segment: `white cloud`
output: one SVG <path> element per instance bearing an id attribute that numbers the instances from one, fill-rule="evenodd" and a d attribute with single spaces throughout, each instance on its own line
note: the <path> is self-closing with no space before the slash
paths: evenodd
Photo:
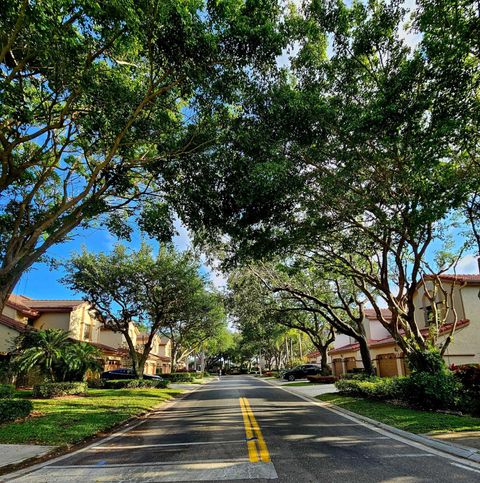
<path id="1" fill-rule="evenodd" d="M 478 274 L 479 270 L 478 266 L 477 257 L 474 255 L 466 255 L 460 259 L 456 267 L 455 272 L 458 274 Z M 449 270 L 452 272 L 454 270 Z"/>
<path id="2" fill-rule="evenodd" d="M 174 236 L 173 239 L 174 246 L 180 251 L 184 251 L 192 247 L 192 239 L 187 229 L 177 217 L 174 221 L 174 225 L 176 232 L 177 230 L 178 235 Z"/>

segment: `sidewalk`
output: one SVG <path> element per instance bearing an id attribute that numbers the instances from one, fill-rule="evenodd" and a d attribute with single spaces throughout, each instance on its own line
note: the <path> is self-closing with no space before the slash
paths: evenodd
<path id="1" fill-rule="evenodd" d="M 314 397 L 321 394 L 338 392 L 334 384 L 319 384 L 309 383 L 306 379 L 300 380 L 293 382 L 286 381 L 282 379 L 270 378 L 259 378 L 269 382 L 277 386 L 284 387 L 289 390 L 298 394 L 309 397 Z M 299 383 L 307 385 L 295 385 Z"/>
<path id="2" fill-rule="evenodd" d="M 28 445 L 14 444 L 0 444 L 0 468 L 10 465 L 20 463 L 28 459 L 42 456 L 56 448 L 53 446 Z"/>

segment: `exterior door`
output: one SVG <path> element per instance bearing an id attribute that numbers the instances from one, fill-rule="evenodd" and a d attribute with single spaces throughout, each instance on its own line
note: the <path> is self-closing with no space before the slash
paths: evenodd
<path id="1" fill-rule="evenodd" d="M 333 359 L 333 366 L 334 374 L 335 376 L 339 376 L 343 374 L 343 368 L 342 359 L 337 358 L 339 359 Z"/>
<path id="2" fill-rule="evenodd" d="M 349 357 L 345 359 L 346 365 L 346 371 L 349 372 L 356 368 L 356 361 L 355 357 Z"/>
<path id="3" fill-rule="evenodd" d="M 387 354 L 382 354 L 377 356 L 379 375 L 381 377 L 391 377 L 398 376 L 397 362 L 396 353 L 389 353 Z"/>

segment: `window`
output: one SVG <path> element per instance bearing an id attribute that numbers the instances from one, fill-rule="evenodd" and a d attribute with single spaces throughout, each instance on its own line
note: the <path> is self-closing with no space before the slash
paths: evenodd
<path id="1" fill-rule="evenodd" d="M 91 339 L 91 335 L 92 327 L 90 324 L 84 324 L 83 336 L 83 340 L 86 341 L 90 340 Z"/>

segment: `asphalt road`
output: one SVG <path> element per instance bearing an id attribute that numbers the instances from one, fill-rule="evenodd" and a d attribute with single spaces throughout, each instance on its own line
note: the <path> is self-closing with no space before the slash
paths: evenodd
<path id="1" fill-rule="evenodd" d="M 13 481 L 29 483 L 59 482 L 164 482 L 197 481 L 264 481 L 277 480 L 283 482 L 400 482 L 405 483 L 428 482 L 469 482 L 480 481 L 480 470 L 463 465 L 457 461 L 399 441 L 269 384 L 249 376 L 228 376 L 203 386 L 163 411 L 159 411 L 135 427 L 95 446 L 46 465 Z"/>

